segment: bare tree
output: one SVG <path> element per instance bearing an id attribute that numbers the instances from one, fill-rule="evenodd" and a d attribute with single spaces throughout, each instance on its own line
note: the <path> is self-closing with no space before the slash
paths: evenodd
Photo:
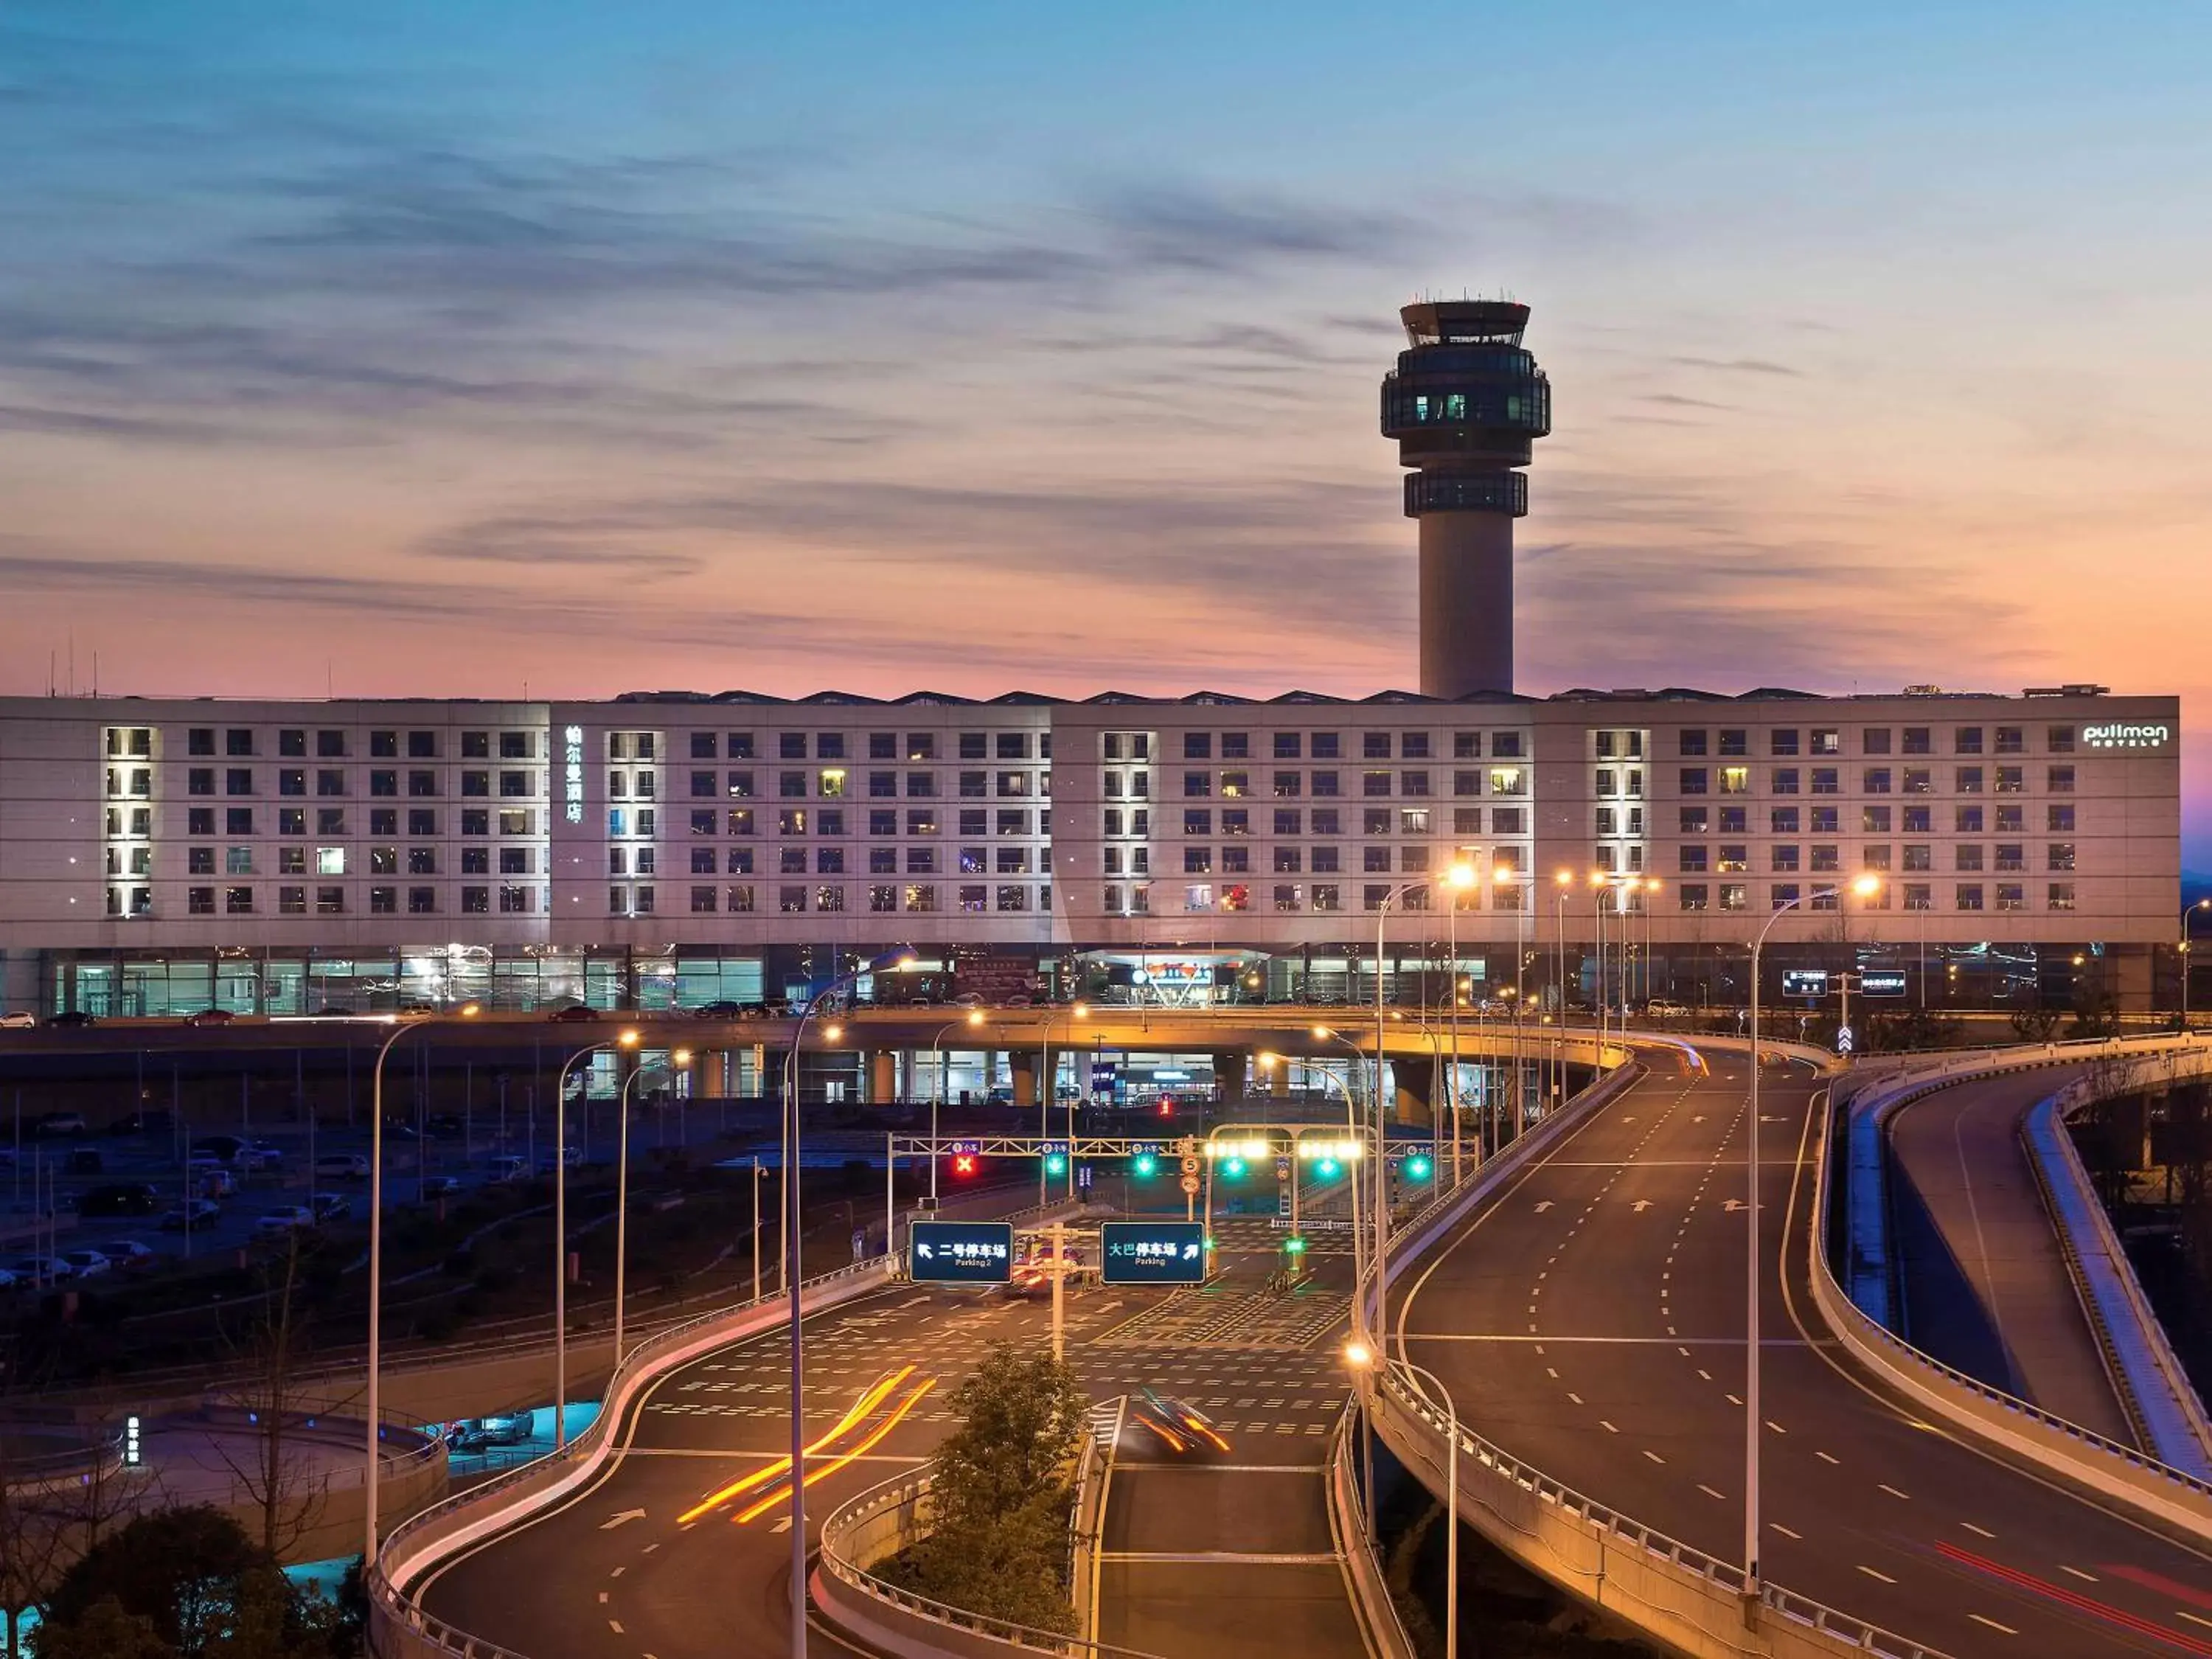
<path id="1" fill-rule="evenodd" d="M 258 1517 L 258 1540 L 278 1559 L 320 1522 L 327 1494 L 296 1442 L 295 1434 L 311 1413 L 303 1410 L 299 1382 L 306 1340 L 297 1307 L 301 1261 L 299 1232 L 289 1231 L 283 1257 L 270 1265 L 269 1288 L 253 1326 L 237 1350 L 246 1363 L 245 1380 L 227 1391 L 228 1399 L 247 1416 L 243 1451 L 234 1451 L 229 1437 L 216 1437 L 216 1450 Z"/>
<path id="2" fill-rule="evenodd" d="M 24 1455 L 18 1440 L 0 1433 L 0 1659 L 21 1659 L 23 1614 L 40 1606 L 67 1568 L 96 1542 L 101 1528 L 130 1504 L 131 1495 L 117 1477 L 114 1455 L 104 1428 L 94 1436 L 87 1462 L 62 1468 Z"/>

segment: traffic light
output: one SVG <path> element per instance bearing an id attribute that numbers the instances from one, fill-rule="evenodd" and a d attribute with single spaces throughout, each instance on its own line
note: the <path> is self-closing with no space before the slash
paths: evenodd
<path id="1" fill-rule="evenodd" d="M 1230 1179 L 1242 1178 L 1247 1171 L 1246 1161 L 1241 1156 L 1225 1160 L 1222 1167 L 1224 1176 Z"/>
<path id="2" fill-rule="evenodd" d="M 957 1178 L 972 1178 L 979 1173 L 980 1159 L 975 1153 L 960 1152 L 953 1155 L 951 1161 L 951 1174 Z"/>
<path id="3" fill-rule="evenodd" d="M 1322 1179 L 1333 1179 L 1340 1173 L 1340 1166 L 1337 1160 L 1332 1158 L 1322 1159 L 1316 1165 L 1316 1175 Z"/>
<path id="4" fill-rule="evenodd" d="M 1157 1173 L 1158 1164 L 1156 1157 L 1150 1153 L 1140 1153 L 1136 1156 L 1133 1162 L 1133 1174 L 1140 1178 L 1150 1178 Z"/>
<path id="5" fill-rule="evenodd" d="M 1403 1172 L 1407 1179 L 1417 1182 L 1428 1180 L 1432 1172 L 1431 1160 L 1425 1154 L 1416 1153 L 1409 1156 L 1404 1161 Z"/>
<path id="6" fill-rule="evenodd" d="M 1065 1154 L 1055 1152 L 1047 1155 L 1045 1164 L 1048 1174 L 1057 1176 L 1065 1173 L 1066 1167 L 1066 1158 Z"/>
<path id="7" fill-rule="evenodd" d="M 1307 1246 L 1305 1239 L 1302 1237 L 1293 1235 L 1285 1238 L 1282 1247 L 1285 1254 L 1294 1256 L 1300 1255 L 1306 1252 Z"/>

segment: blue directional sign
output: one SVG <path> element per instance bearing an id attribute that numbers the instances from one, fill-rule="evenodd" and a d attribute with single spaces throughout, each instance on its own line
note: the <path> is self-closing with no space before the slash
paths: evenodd
<path id="1" fill-rule="evenodd" d="M 1198 1222 L 1148 1221 L 1103 1222 L 1103 1282 L 1109 1284 L 1200 1284 L 1206 1279 L 1204 1226 Z"/>
<path id="2" fill-rule="evenodd" d="M 916 1281 L 1003 1284 L 1010 1280 L 1012 1261 L 1012 1229 L 1010 1223 L 915 1221 L 910 1228 L 910 1277 Z"/>

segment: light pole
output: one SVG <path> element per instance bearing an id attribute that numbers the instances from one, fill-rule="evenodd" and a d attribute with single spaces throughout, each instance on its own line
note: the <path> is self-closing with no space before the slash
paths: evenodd
<path id="1" fill-rule="evenodd" d="M 460 1023 L 479 1013 L 479 1004 L 466 1004 L 452 1017 L 422 1016 L 398 1020 L 380 1047 L 374 1066 L 372 1090 L 372 1137 L 369 1204 L 367 1423 L 363 1489 L 365 1519 L 364 1574 L 375 1561 L 378 1550 L 378 1491 L 380 1473 L 381 1252 L 383 1179 L 382 1152 L 383 1135 L 382 1078 L 385 1061 L 394 1045 L 406 1034 L 422 1026 Z M 188 1225 L 194 1200 L 189 1188 L 184 1206 Z"/>
<path id="2" fill-rule="evenodd" d="M 939 1132 L 939 1114 L 945 1096 L 945 1081 L 941 1056 L 941 1041 L 945 1033 L 963 1024 L 972 1029 L 984 1024 L 984 1016 L 981 1009 L 970 1009 L 963 1019 L 949 1022 L 939 1029 L 933 1040 L 933 1072 L 936 1085 L 932 1099 L 929 1209 L 934 1212 L 939 1204 L 938 1176 L 939 1154 L 936 1145 Z"/>
<path id="3" fill-rule="evenodd" d="M 1560 1041 L 1555 1054 L 1553 1089 L 1554 1101 L 1564 1097 L 1565 1036 L 1567 1021 L 1565 999 L 1565 905 L 1573 884 L 1572 872 L 1563 867 L 1555 872 L 1556 952 L 1554 1016 L 1560 1030 Z"/>
<path id="4" fill-rule="evenodd" d="M 1516 1139 L 1522 1129 L 1522 1113 L 1525 1109 L 1525 1084 L 1522 1023 L 1526 1004 L 1524 969 L 1527 953 L 1528 892 L 1517 872 L 1511 865 L 1492 865 L 1492 878 L 1496 896 L 1502 901 L 1510 892 L 1516 914 L 1516 943 L 1514 1065 L 1515 1089 L 1514 1104 Z"/>
<path id="5" fill-rule="evenodd" d="M 611 1041 L 586 1045 L 566 1058 L 557 1074 L 555 1095 L 555 1163 L 556 1190 L 554 1240 L 556 1273 L 555 1323 L 556 1327 L 556 1358 L 554 1419 L 556 1451 L 566 1445 L 566 1379 L 568 1251 L 565 1218 L 566 1198 L 565 1084 L 569 1073 L 578 1060 L 597 1053 L 634 1048 L 639 1040 L 639 1032 L 629 1028 Z"/>
<path id="6" fill-rule="evenodd" d="M 1461 860 L 1447 868 L 1443 884 L 1446 890 L 1450 961 L 1449 981 L 1450 1060 L 1447 1080 L 1447 1100 L 1452 1128 L 1452 1163 L 1454 1188 L 1460 1184 L 1462 1175 L 1461 1149 L 1462 1132 L 1459 1081 L 1460 1055 L 1459 1009 L 1461 1005 L 1461 963 L 1456 937 L 1456 920 L 1463 893 L 1475 888 L 1475 873 L 1471 865 Z"/>
<path id="7" fill-rule="evenodd" d="M 1051 1036 L 1054 1024 L 1062 1019 L 1085 1019 L 1089 1012 L 1087 1004 L 1078 1000 L 1061 1014 L 1048 1017 L 1043 1026 L 1042 1077 L 1040 1080 L 1040 1141 L 1048 1139 L 1049 1109 L 1057 1093 L 1056 1079 L 1052 1060 Z M 1076 1105 L 1072 1098 L 1068 1109 L 1068 1149 L 1065 1162 L 1067 1199 L 1073 1202 L 1076 1190 L 1076 1176 L 1073 1147 Z M 1048 1201 L 1048 1162 L 1040 1146 L 1040 1206 Z"/>
<path id="8" fill-rule="evenodd" d="M 1434 884 L 1443 887 L 1448 896 L 1473 885 L 1475 877 L 1471 865 L 1456 862 L 1437 877 L 1399 883 L 1387 892 L 1377 908 L 1375 978 L 1375 1012 L 1376 1042 L 1374 1095 L 1376 1152 L 1372 1178 L 1374 1237 L 1370 1265 L 1380 1296 L 1387 1254 L 1389 1219 L 1389 1192 L 1382 1097 L 1382 1078 L 1387 1036 L 1382 977 L 1387 920 L 1392 907 L 1406 893 Z"/>
<path id="9" fill-rule="evenodd" d="M 2194 918 L 2200 912 L 2212 909 L 2212 897 L 2207 897 L 2185 908 L 2181 914 L 2183 936 L 2179 945 L 2181 1029 L 2185 1033 L 2189 1029 L 2190 1001 L 2190 956 Z"/>
<path id="10" fill-rule="evenodd" d="M 1609 1002 L 1607 945 L 1602 896 L 1612 878 L 1607 872 L 1593 869 L 1587 877 L 1592 891 L 1596 945 L 1596 975 L 1594 986 L 1594 999 L 1596 1013 L 1597 1065 L 1601 1069 Z"/>
<path id="11" fill-rule="evenodd" d="M 910 950 L 901 950 L 872 958 L 809 998 L 799 1020 L 787 1060 L 782 1115 L 785 1182 L 785 1250 L 790 1364 L 790 1429 L 791 1556 L 790 1654 L 798 1659 L 805 1655 L 807 1592 L 803 1361 L 800 1189 L 798 1176 L 800 1136 L 799 1089 L 805 1033 L 820 1004 L 862 977 L 889 968 L 908 965 L 915 959 Z"/>
<path id="12" fill-rule="evenodd" d="M 623 1081 L 618 1101 L 618 1156 L 613 1365 L 618 1373 L 624 1358 L 624 1310 L 625 1306 L 629 1105 L 630 1091 L 638 1077 L 648 1068 L 638 1065 Z M 672 1073 L 689 1068 L 692 1058 L 690 1049 L 679 1048 L 672 1051 L 666 1068 Z"/>
<path id="13" fill-rule="evenodd" d="M 1356 1166 L 1348 1174 L 1347 1185 L 1352 1194 L 1354 1293 L 1353 1321 L 1355 1329 L 1364 1329 L 1364 1316 L 1356 1289 L 1363 1278 L 1361 1264 L 1363 1228 L 1360 1223 L 1360 1172 Z M 1312 1027 L 1312 1036 L 1320 1042 L 1334 1042 L 1347 1048 L 1352 1056 L 1349 1074 L 1356 1077 L 1364 1054 L 1352 1040 L 1324 1024 Z M 1356 1145 L 1364 1140 L 1354 1116 L 1352 1091 L 1348 1082 L 1345 1086 L 1348 1128 Z M 1379 1138 L 1379 1064 L 1370 1099 L 1376 1102 Z"/>
<path id="14" fill-rule="evenodd" d="M 1751 1040 L 1749 1050 L 1748 1120 L 1747 1177 L 1747 1277 L 1745 1565 L 1744 1597 L 1753 1601 L 1759 1596 L 1760 1381 L 1761 1377 L 1759 1299 L 1761 1266 L 1759 1251 L 1760 1172 L 1759 1130 L 1760 1089 L 1759 996 L 1763 945 L 1769 933 L 1783 915 L 1803 903 L 1804 894 L 1777 905 L 1752 942 L 1750 958 Z M 1880 878 L 1864 873 L 1853 881 L 1850 890 L 1864 898 L 1880 889 Z M 1834 888 L 1816 890 L 1833 894 Z"/>

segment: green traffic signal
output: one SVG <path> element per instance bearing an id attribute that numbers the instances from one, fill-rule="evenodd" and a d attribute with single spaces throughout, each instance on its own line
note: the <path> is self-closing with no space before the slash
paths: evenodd
<path id="1" fill-rule="evenodd" d="M 1046 1158 L 1046 1167 L 1048 1173 L 1056 1176 L 1064 1173 L 1066 1168 L 1066 1159 L 1064 1154 L 1052 1153 Z"/>
<path id="2" fill-rule="evenodd" d="M 1241 1158 L 1233 1158 L 1225 1161 L 1224 1167 L 1224 1173 L 1226 1177 L 1232 1179 L 1242 1177 L 1247 1171 L 1246 1161 Z"/>
<path id="3" fill-rule="evenodd" d="M 1404 1173 L 1409 1180 L 1424 1181 L 1429 1178 L 1432 1171 L 1431 1161 L 1425 1155 L 1415 1154 L 1406 1158 L 1404 1165 Z"/>
<path id="4" fill-rule="evenodd" d="M 1334 1178 L 1340 1172 L 1340 1167 L 1336 1159 L 1326 1158 L 1320 1161 L 1316 1166 L 1316 1175 L 1324 1179 Z"/>
<path id="5" fill-rule="evenodd" d="M 1304 1254 L 1307 1247 L 1306 1242 L 1302 1237 L 1291 1236 L 1285 1240 L 1283 1249 L 1285 1254 L 1295 1255 Z"/>
<path id="6" fill-rule="evenodd" d="M 1133 1172 L 1137 1176 L 1148 1178 L 1156 1174 L 1158 1168 L 1157 1158 L 1151 1153 L 1143 1153 L 1137 1156 L 1134 1161 Z"/>

